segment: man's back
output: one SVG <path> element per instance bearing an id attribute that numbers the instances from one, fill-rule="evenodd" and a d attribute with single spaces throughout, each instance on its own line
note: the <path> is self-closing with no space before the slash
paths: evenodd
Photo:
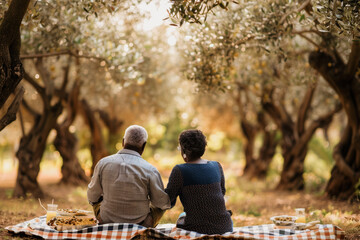
<path id="1" fill-rule="evenodd" d="M 102 159 L 97 165 L 95 169 L 93 179 L 89 185 L 88 196 L 89 201 L 97 202 L 99 195 L 101 189 L 104 201 L 101 203 L 100 216 L 103 223 L 117 222 L 120 223 L 139 223 L 143 221 L 149 213 L 149 203 L 161 209 L 165 209 L 169 207 L 169 200 L 167 195 L 164 191 L 163 184 L 159 173 L 156 168 L 140 157 L 140 154 L 132 150 L 124 149 L 117 153 Z"/>

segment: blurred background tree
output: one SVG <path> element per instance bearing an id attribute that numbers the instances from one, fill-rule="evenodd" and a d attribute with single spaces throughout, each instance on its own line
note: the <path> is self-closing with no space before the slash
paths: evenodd
<path id="1" fill-rule="evenodd" d="M 216 24 L 229 27 L 225 30 L 219 31 L 221 41 L 214 48 L 217 53 L 222 52 L 217 58 L 212 56 L 213 61 L 209 61 L 210 66 L 206 66 L 211 77 L 189 78 L 205 84 L 215 86 L 221 89 L 229 81 L 226 77 L 235 54 L 230 53 L 242 50 L 246 51 L 250 44 L 255 44 L 259 50 L 278 57 L 280 62 L 288 60 L 286 44 L 298 48 L 299 44 L 308 47 L 306 51 L 310 52 L 308 62 L 323 78 L 335 92 L 345 110 L 349 125 L 343 133 L 343 138 L 334 150 L 335 165 L 332 171 L 332 176 L 328 183 L 326 192 L 330 196 L 342 199 L 348 199 L 353 197 L 358 185 L 360 175 L 359 154 L 356 145 L 356 140 L 359 136 L 358 125 L 359 118 L 358 99 L 350 96 L 358 96 L 360 51 L 359 31 L 360 5 L 355 1 L 333 1 L 240 1 L 230 5 L 230 1 L 199 1 L 195 2 L 177 1 L 172 7 L 170 13 L 171 20 L 177 24 L 181 25 L 185 22 L 194 23 L 204 23 L 209 26 Z M 217 38 L 216 34 L 207 33 L 209 27 L 205 27 L 201 37 L 205 38 Z M 296 40 L 300 37 L 309 43 L 305 45 Z M 226 64 L 214 64 L 216 59 Z M 303 108 L 306 109 L 306 101 Z"/>

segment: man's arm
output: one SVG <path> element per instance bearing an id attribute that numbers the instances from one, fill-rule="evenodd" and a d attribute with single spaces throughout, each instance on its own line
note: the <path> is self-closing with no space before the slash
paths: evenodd
<path id="1" fill-rule="evenodd" d="M 155 207 L 159 208 L 163 210 L 171 208 L 170 207 L 170 200 L 168 195 L 164 190 L 164 186 L 159 172 L 156 170 L 150 176 L 150 180 L 149 193 L 151 204 Z"/>
<path id="2" fill-rule="evenodd" d="M 102 191 L 101 180 L 100 172 L 101 166 L 101 161 L 99 161 L 97 165 L 95 167 L 93 175 L 91 179 L 91 181 L 88 186 L 87 194 L 88 200 L 91 205 L 93 205 L 102 201 L 103 189 Z"/>

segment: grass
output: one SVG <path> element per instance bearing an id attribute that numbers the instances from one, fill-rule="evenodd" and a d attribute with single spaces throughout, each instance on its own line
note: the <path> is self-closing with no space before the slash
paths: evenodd
<path id="1" fill-rule="evenodd" d="M 305 192 L 278 192 L 272 190 L 279 178 L 278 173 L 281 160 L 277 154 L 272 164 L 272 169 L 266 181 L 245 180 L 238 176 L 242 175 L 243 163 L 241 155 L 232 155 L 230 160 L 220 153 L 210 153 L 206 158 L 213 160 L 219 159 L 225 172 L 227 189 L 226 198 L 227 208 L 233 211 L 232 219 L 235 227 L 252 225 L 269 224 L 271 216 L 286 214 L 295 215 L 295 208 L 304 207 L 306 211 L 308 221 L 315 220 L 336 225 L 346 231 L 346 240 L 360 239 L 360 206 L 359 201 L 354 203 L 335 201 L 325 197 L 322 190 L 326 182 L 323 176 L 319 176 L 309 170 L 305 179 L 308 186 Z M 12 186 L 0 185 L 0 235 L 0 239 L 39 239 L 23 235 L 14 235 L 7 232 L 4 228 L 33 218 L 45 214 L 38 201 L 34 199 L 12 199 Z M 53 198 L 60 208 L 74 208 L 88 210 L 92 209 L 86 198 L 87 186 L 71 187 L 54 184 L 60 176 L 52 176 L 55 179 L 41 178 L 40 184 L 48 196 L 42 200 L 43 204 L 50 203 Z M 159 151 L 153 157 L 149 156 L 147 160 L 158 168 L 166 185 L 172 168 L 175 164 L 183 163 L 178 155 Z M 179 200 L 174 208 L 166 212 L 160 223 L 174 223 L 183 210 Z M 52 164 L 45 164 L 47 172 Z M 309 161 L 316 161 L 312 155 Z M 312 162 L 307 162 L 308 166 L 312 166 Z"/>

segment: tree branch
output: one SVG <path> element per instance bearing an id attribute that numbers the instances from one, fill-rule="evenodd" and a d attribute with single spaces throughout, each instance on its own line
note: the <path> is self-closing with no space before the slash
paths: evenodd
<path id="1" fill-rule="evenodd" d="M 307 0 L 303 2 L 300 6 L 300 7 L 287 13 L 283 15 L 279 22 L 279 25 L 282 25 L 285 21 L 287 17 L 294 13 L 298 13 L 299 12 L 307 7 L 307 5 L 311 3 L 311 0 Z"/>
<path id="2" fill-rule="evenodd" d="M 13 100 L 6 113 L 0 120 L 0 131 L 6 127 L 8 125 L 15 120 L 16 120 L 16 114 L 18 110 L 25 91 L 23 87 L 21 85 L 17 90 L 15 94 L 15 98 Z"/>
<path id="3" fill-rule="evenodd" d="M 333 158 L 334 156 L 335 163 L 336 165 L 342 173 L 346 176 L 355 184 L 358 178 L 357 176 L 356 178 L 357 173 L 347 164 L 341 154 L 340 146 L 339 145 L 334 148 Z"/>
<path id="4" fill-rule="evenodd" d="M 298 33 L 299 37 L 300 36 L 312 44 L 319 50 L 325 51 L 327 49 L 325 49 L 311 39 L 302 33 Z"/>
<path id="5" fill-rule="evenodd" d="M 26 10 L 29 4 L 30 0 L 12 0 L 7 11 L 5 12 L 4 17 L 1 23 L 0 28 L 0 98 L 0 108 L 2 108 L 8 98 L 12 94 L 23 77 L 23 67 L 19 58 L 21 44 L 20 29 L 21 22 L 26 12 Z"/>
<path id="6" fill-rule="evenodd" d="M 335 26 L 336 16 L 336 10 L 338 5 L 338 1 L 336 0 L 334 0 L 332 12 L 331 27 L 332 28 L 333 28 L 334 24 Z M 332 29 L 330 29 L 332 30 L 334 29 Z"/>
<path id="7" fill-rule="evenodd" d="M 272 88 L 270 91 L 262 93 L 261 102 L 263 108 L 269 115 L 273 120 L 279 129 L 282 129 L 282 119 L 281 114 L 279 109 L 273 102 L 273 100 L 272 95 L 274 90 Z"/>
<path id="8" fill-rule="evenodd" d="M 298 111 L 298 116 L 296 122 L 296 129 L 297 137 L 299 137 L 304 133 L 305 129 L 305 124 L 307 116 L 308 111 L 310 108 L 314 93 L 316 89 L 317 83 L 317 82 L 313 85 L 309 86 L 307 92 L 306 92 L 300 107 Z"/>
<path id="9" fill-rule="evenodd" d="M 66 66 L 62 69 L 64 70 L 64 75 L 62 85 L 60 89 L 60 91 L 64 93 L 66 92 L 66 88 L 69 81 L 69 71 L 71 63 L 71 56 L 69 56 L 68 62 Z M 61 97 L 61 98 L 65 97 L 63 93 Z"/>
<path id="10" fill-rule="evenodd" d="M 354 76 L 354 75 L 359 67 L 360 57 L 360 40 L 353 40 L 351 51 L 347 65 L 345 70 L 347 75 L 350 76 Z"/>
<path id="11" fill-rule="evenodd" d="M 288 124 L 289 126 L 294 124 L 290 114 L 289 113 L 286 108 L 285 103 L 285 91 L 281 91 L 281 93 L 279 95 L 280 100 L 278 101 L 280 104 L 279 108 L 281 116 L 283 122 Z"/>
<path id="12" fill-rule="evenodd" d="M 40 86 L 27 72 L 24 72 L 24 78 L 28 83 L 34 87 L 34 88 L 40 95 L 44 102 L 45 100 L 46 102 L 46 99 L 44 87 Z"/>
<path id="13" fill-rule="evenodd" d="M 54 94 L 54 83 L 51 79 L 49 71 L 45 68 L 44 63 L 42 58 L 37 58 L 35 61 L 35 66 L 44 84 L 44 88 L 45 90 L 46 96 L 50 96 Z M 50 107 L 50 105 L 46 103 L 45 105 L 46 107 Z"/>
<path id="14" fill-rule="evenodd" d="M 17 32 L 20 27 L 23 18 L 30 2 L 30 0 L 12 0 L 10 3 L 8 10 L 5 12 L 3 21 L 0 26 L 0 29 L 3 29 L 3 31 L 8 33 L 7 36 L 12 37 L 11 33 L 16 32 Z M 12 41 L 13 39 L 9 40 Z"/>
<path id="15" fill-rule="evenodd" d="M 304 30 L 292 31 L 292 34 L 296 34 L 300 35 L 298 34 L 310 33 L 314 33 L 321 37 L 322 37 L 322 33 L 317 30 L 313 29 L 307 29 L 309 30 Z"/>
<path id="16" fill-rule="evenodd" d="M 301 152 L 307 145 L 313 136 L 315 132 L 318 128 L 323 127 L 330 124 L 332 120 L 334 115 L 342 109 L 342 107 L 340 103 L 338 103 L 333 110 L 322 116 L 313 121 L 304 133 L 301 135 L 299 140 L 292 150 L 291 154 L 295 156 L 301 153 Z"/>
<path id="17" fill-rule="evenodd" d="M 107 63 L 109 62 L 104 58 L 90 55 L 88 55 L 80 54 L 73 50 L 62 50 L 58 52 L 46 53 L 30 54 L 22 55 L 21 54 L 20 59 L 33 59 L 47 57 L 51 57 L 65 55 L 69 55 L 78 58 L 95 59 L 95 60 L 104 61 Z"/>

